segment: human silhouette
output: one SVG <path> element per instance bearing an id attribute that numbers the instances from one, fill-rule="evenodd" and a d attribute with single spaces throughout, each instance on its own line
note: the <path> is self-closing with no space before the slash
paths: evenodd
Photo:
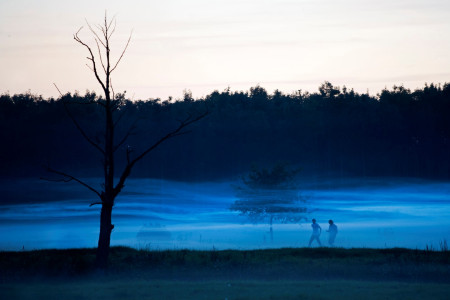
<path id="1" fill-rule="evenodd" d="M 317 224 L 315 219 L 312 219 L 312 223 L 311 226 L 313 230 L 311 237 L 309 241 L 309 243 L 308 247 L 311 247 L 313 240 L 316 240 L 318 242 L 319 246 L 322 246 L 319 238 L 321 234 L 321 228 L 319 224 Z"/>
<path id="2" fill-rule="evenodd" d="M 330 246 L 334 246 L 334 242 L 337 234 L 338 233 L 338 229 L 336 225 L 334 224 L 333 220 L 330 219 L 328 222 L 329 224 L 329 229 L 327 231 L 329 234 L 328 238 L 328 242 Z"/>

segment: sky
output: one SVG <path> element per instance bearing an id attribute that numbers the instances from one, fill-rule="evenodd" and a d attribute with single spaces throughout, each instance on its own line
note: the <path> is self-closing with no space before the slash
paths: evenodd
<path id="1" fill-rule="evenodd" d="M 421 88 L 426 83 L 450 83 L 450 0 L 189 0 L 152 0 L 104 1 L 82 0 L 75 1 L 55 0 L 0 0 L 0 93 L 29 93 L 56 98 L 59 94 L 53 83 L 64 93 L 78 91 L 83 95 L 87 90 L 100 92 L 100 88 L 91 71 L 86 65 L 88 52 L 72 38 L 81 26 L 80 37 L 95 48 L 94 40 L 86 25 L 86 20 L 93 25 L 102 23 L 106 10 L 109 18 L 115 16 L 117 28 L 112 38 L 112 59 L 118 59 L 132 31 L 131 43 L 113 76 L 115 92 L 127 91 L 129 99 L 180 98 L 185 90 L 190 90 L 195 98 L 203 97 L 216 90 L 244 91 L 259 84 L 271 93 L 276 89 L 289 93 L 299 90 L 315 92 L 321 83 L 329 81 L 336 86 L 346 86 L 359 92 L 374 95 L 383 89 L 402 84 L 409 89 Z"/>

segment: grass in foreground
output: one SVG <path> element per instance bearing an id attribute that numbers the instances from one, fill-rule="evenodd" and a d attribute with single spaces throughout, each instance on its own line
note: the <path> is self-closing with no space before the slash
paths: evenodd
<path id="1" fill-rule="evenodd" d="M 331 248 L 295 248 L 237 251 L 239 250 L 211 251 L 177 250 L 155 251 L 138 250 L 124 247 L 115 247 L 111 249 L 109 270 L 100 277 L 141 279 L 164 280 L 209 280 L 213 279 L 226 280 L 382 280 L 450 283 L 450 251 L 431 251 L 404 249 L 353 249 Z M 95 249 L 68 249 L 66 250 L 41 250 L 25 252 L 0 252 L 0 283 L 28 280 L 74 278 L 100 278 L 94 267 Z"/>
<path id="2" fill-rule="evenodd" d="M 0 299 L 210 299 L 427 299 L 447 299 L 450 292 L 450 252 L 402 249 L 357 249 L 325 248 L 275 249 L 243 251 L 232 250 L 220 251 L 203 251 L 183 250 L 151 251 L 139 250 L 123 247 L 113 247 L 111 251 L 109 268 L 105 272 L 94 269 L 95 249 L 40 250 L 25 252 L 0 252 Z"/>
<path id="3" fill-rule="evenodd" d="M 227 281 L 190 282 L 168 281 L 147 281 L 143 280 L 133 281 L 125 279 L 111 282 L 70 282 L 53 284 L 45 283 L 25 285 L 19 284 L 7 284 L 1 286 L 0 299 L 65 299 L 70 300 L 93 299 L 197 299 L 326 299 L 448 299 L 450 284 L 434 284 L 354 281 Z"/>

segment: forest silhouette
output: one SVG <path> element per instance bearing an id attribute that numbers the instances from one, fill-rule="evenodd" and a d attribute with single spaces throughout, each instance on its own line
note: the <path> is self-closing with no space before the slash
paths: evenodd
<path id="1" fill-rule="evenodd" d="M 229 178 L 248 172 L 252 165 L 269 166 L 281 160 L 302 168 L 302 175 L 412 177 L 446 179 L 450 178 L 450 84 L 427 84 L 422 88 L 412 91 L 402 86 L 395 86 L 374 96 L 324 82 L 315 93 L 297 91 L 288 95 L 276 90 L 270 95 L 262 86 L 251 87 L 249 91 L 215 91 L 200 99 L 194 99 L 189 91 L 184 92 L 184 98 L 174 101 L 155 99 L 130 101 L 124 93 L 115 95 L 120 102 L 121 123 L 137 128 L 126 143 L 115 154 L 125 156 L 127 152 L 140 150 L 178 124 L 180 119 L 204 110 L 206 106 L 210 112 L 208 116 L 192 126 L 190 133 L 169 141 L 156 150 L 133 170 L 132 176 L 185 180 L 207 180 Z M 103 116 L 98 105 L 89 105 L 93 101 L 102 101 L 101 97 L 92 92 L 86 92 L 84 96 L 76 93 L 48 99 L 29 93 L 12 95 L 6 94 L 0 95 L 0 139 L 3 145 L 0 149 L 0 177 L 32 177 L 45 175 L 45 167 L 49 165 L 68 170 L 76 176 L 85 177 L 101 176 L 101 158 L 79 133 L 65 111 L 64 103 L 68 103 L 68 109 L 94 141 L 100 141 Z"/>

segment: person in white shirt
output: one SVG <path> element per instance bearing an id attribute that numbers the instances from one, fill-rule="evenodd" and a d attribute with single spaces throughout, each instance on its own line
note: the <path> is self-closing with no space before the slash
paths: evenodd
<path id="1" fill-rule="evenodd" d="M 309 243 L 308 247 L 311 247 L 312 242 L 315 240 L 318 242 L 319 246 L 323 246 L 322 245 L 319 238 L 321 234 L 321 228 L 319 224 L 317 224 L 315 219 L 312 219 L 312 223 L 311 226 L 313 230 L 311 237 L 309 241 Z"/>
<path id="2" fill-rule="evenodd" d="M 337 227 L 334 223 L 333 220 L 330 220 L 328 221 L 329 225 L 329 229 L 327 231 L 329 234 L 328 238 L 328 242 L 330 246 L 334 246 L 335 239 L 338 232 L 338 228 Z"/>

